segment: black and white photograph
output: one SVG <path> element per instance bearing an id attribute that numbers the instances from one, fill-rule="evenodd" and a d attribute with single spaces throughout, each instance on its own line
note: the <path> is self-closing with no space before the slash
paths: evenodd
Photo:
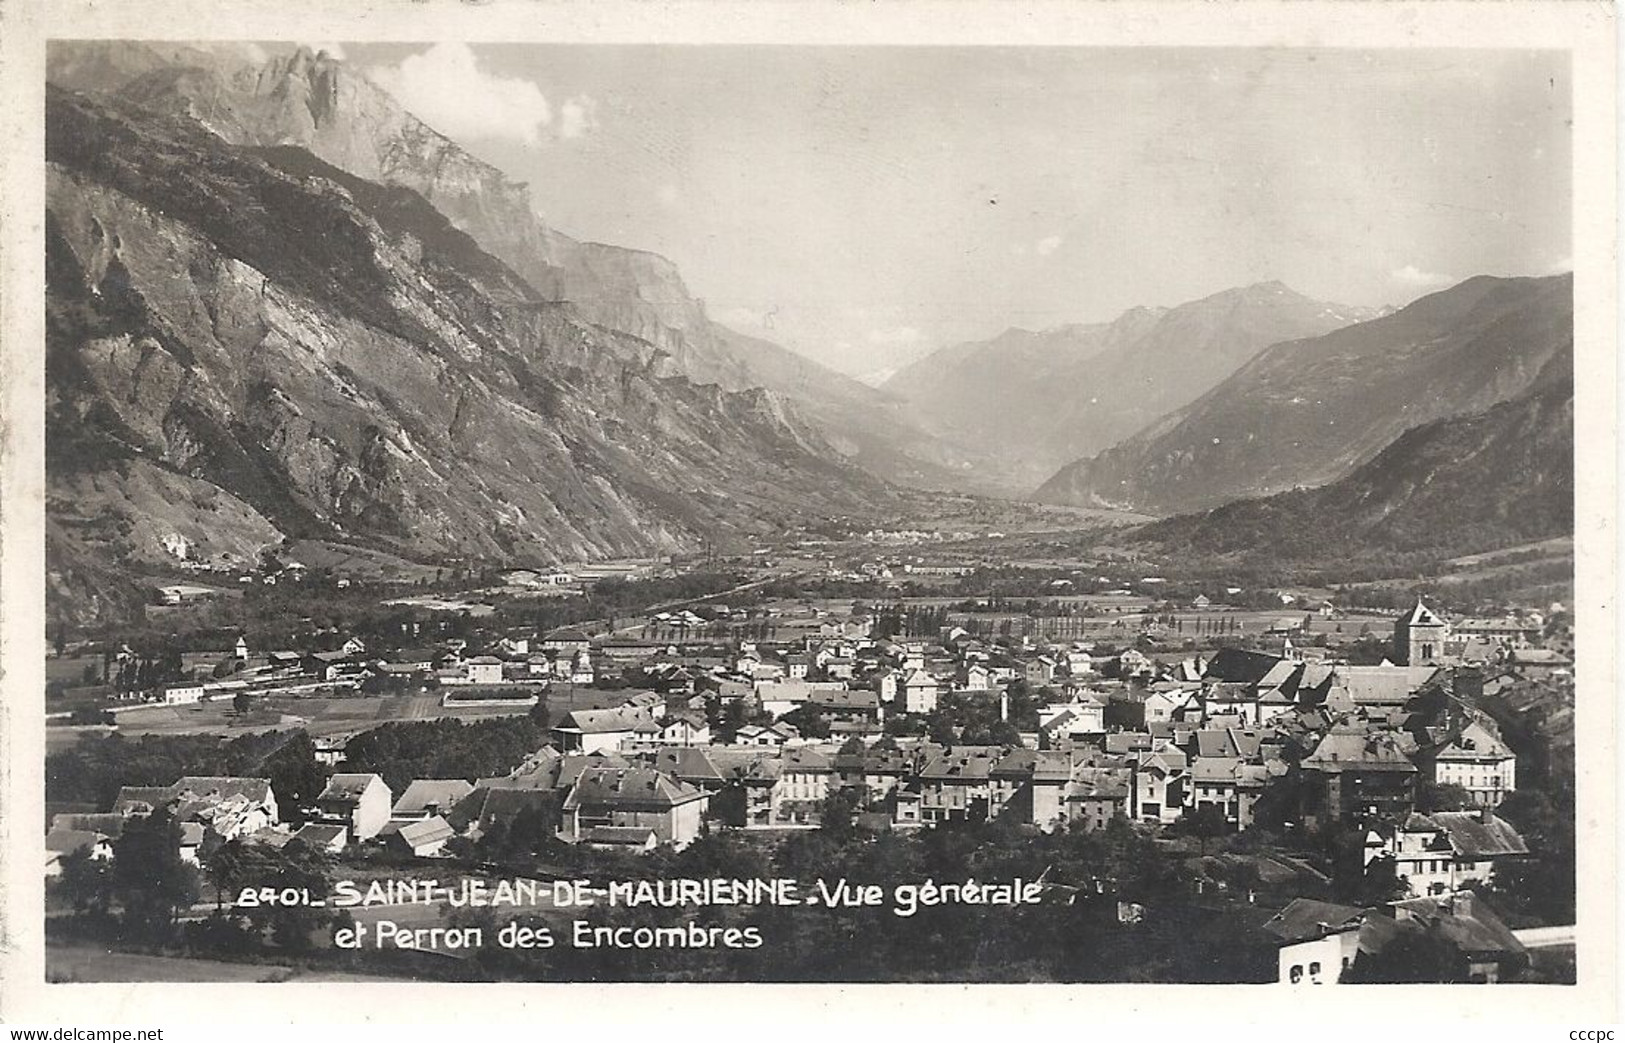
<path id="1" fill-rule="evenodd" d="M 1575 53 L 1558 47 L 1411 37 L 1404 46 L 1203 42 L 519 39 L 484 34 L 188 35 L 181 21 L 142 36 L 54 35 L 40 42 L 37 256 L 41 337 L 7 355 L 37 368 L 39 590 L 24 702 L 41 742 L 9 749 L 42 803 L 4 808 L 40 902 L 7 922 L 40 938 L 44 985 L 220 982 L 273 993 L 292 984 L 633 983 L 1258 986 L 1477 985 L 1468 995 L 1612 987 L 1616 969 L 1581 957 L 1587 864 L 1613 857 L 1613 299 L 1577 283 L 1577 166 L 1600 147 L 1577 131 Z M 1576 388 L 1596 376 L 1608 415 L 1577 419 Z"/>

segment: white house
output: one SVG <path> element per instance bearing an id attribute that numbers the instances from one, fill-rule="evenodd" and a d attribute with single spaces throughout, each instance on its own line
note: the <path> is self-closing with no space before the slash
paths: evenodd
<path id="1" fill-rule="evenodd" d="M 1297 897 L 1264 925 L 1264 930 L 1278 938 L 1278 983 L 1289 985 L 1337 984 L 1358 955 L 1360 936 L 1369 914 L 1367 910 Z"/>
<path id="2" fill-rule="evenodd" d="M 711 735 L 709 726 L 703 718 L 683 714 L 670 716 L 660 723 L 656 741 L 662 745 L 691 746 L 710 745 Z"/>
<path id="3" fill-rule="evenodd" d="M 1176 714 L 1190 707 L 1196 699 L 1196 694 L 1188 690 L 1175 689 L 1167 691 L 1154 691 L 1147 695 L 1143 703 L 1144 719 L 1147 724 L 1175 719 Z"/>
<path id="4" fill-rule="evenodd" d="M 612 709 L 570 711 L 552 730 L 562 751 L 569 753 L 592 753 L 617 750 L 634 738 L 640 724 L 650 724 L 653 720 L 652 715 L 641 709 L 626 707 Z"/>
<path id="5" fill-rule="evenodd" d="M 1467 790 L 1477 805 L 1492 808 L 1498 806 L 1508 793 L 1516 790 L 1516 757 L 1496 732 L 1484 722 L 1476 720 L 1467 724 L 1458 738 L 1431 756 L 1434 783 L 1457 785 Z"/>
<path id="6" fill-rule="evenodd" d="M 162 693 L 164 704 L 169 705 L 197 704 L 202 700 L 204 693 L 204 688 L 201 682 L 189 682 L 165 686 Z"/>
<path id="7" fill-rule="evenodd" d="M 1453 893 L 1471 882 L 1490 882 L 1497 862 L 1525 857 L 1530 853 L 1522 837 L 1510 824 L 1487 810 L 1412 814 L 1393 834 L 1384 852 L 1393 856 L 1395 876 L 1404 880 L 1413 897 L 1428 897 Z"/>
<path id="8" fill-rule="evenodd" d="M 920 667 L 909 671 L 901 683 L 905 712 L 917 714 L 929 713 L 936 709 L 940 694 L 940 685 L 936 678 Z"/>
<path id="9" fill-rule="evenodd" d="M 331 777 L 317 800 L 321 816 L 326 821 L 345 825 L 357 841 L 363 841 L 378 835 L 390 820 L 393 800 L 390 788 L 379 775 L 370 773 L 340 773 Z"/>
<path id="10" fill-rule="evenodd" d="M 465 672 L 464 681 L 469 684 L 501 684 L 503 677 L 503 662 L 494 656 L 479 656 L 465 660 L 463 664 Z"/>

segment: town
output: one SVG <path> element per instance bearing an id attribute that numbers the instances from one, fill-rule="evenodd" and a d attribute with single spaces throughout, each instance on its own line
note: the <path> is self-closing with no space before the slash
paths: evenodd
<path id="1" fill-rule="evenodd" d="M 1262 982 L 1573 980 L 1573 644 L 1564 605 L 1505 606 L 1499 615 L 1469 615 L 1422 596 L 1400 610 L 1345 605 L 1327 592 L 1193 585 L 1127 570 L 995 569 L 961 556 L 922 557 L 889 547 L 848 561 L 760 552 L 730 564 L 636 563 L 584 576 L 564 570 L 519 577 L 537 596 L 507 603 L 479 587 L 397 598 L 363 625 L 290 628 L 285 646 L 259 648 L 248 627 L 144 647 L 116 639 L 58 640 L 48 765 L 47 875 L 62 945 L 91 939 L 113 905 L 146 907 L 194 940 L 223 918 L 291 953 L 331 948 L 322 911 L 273 899 L 257 910 L 229 898 L 285 888 L 328 897 L 365 880 L 411 889 L 411 878 L 592 879 L 605 888 L 698 865 L 767 878 L 827 869 L 803 849 L 821 841 L 870 868 L 864 844 L 957 868 L 998 865 L 1036 880 L 1098 955 L 1136 946 L 1138 976 Z M 484 977 L 632 974 L 611 966 L 509 965 L 447 950 L 374 972 Z M 283 564 L 244 575 L 256 598 L 295 603 L 375 594 Z M 1111 967 L 1080 968 L 1076 941 L 1060 939 L 1036 979 L 1117 980 Z M 416 904 L 437 924 L 463 923 L 468 911 L 393 895 L 379 915 Z M 1199 970 L 1156 970 L 1154 944 L 1203 953 Z M 758 970 L 735 961 L 725 973 L 748 980 L 817 972 Z M 156 615 L 209 588 L 162 589 Z M 1217 925 L 1207 947 L 1193 945 L 1194 908 Z M 962 837 L 967 853 L 945 854 L 933 836 Z M 848 924 L 848 942 L 895 925 Z M 140 879 L 120 879 L 121 859 L 142 860 Z M 141 893 L 150 880 L 170 881 L 163 896 Z M 1178 939 L 1152 944 L 1160 919 Z M 511 592 L 516 576 L 481 577 Z"/>

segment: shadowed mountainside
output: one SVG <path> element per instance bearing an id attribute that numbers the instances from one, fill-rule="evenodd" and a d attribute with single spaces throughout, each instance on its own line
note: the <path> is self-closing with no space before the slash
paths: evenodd
<path id="1" fill-rule="evenodd" d="M 1482 412 L 1529 389 L 1554 357 L 1572 349 L 1572 276 L 1538 278 L 1477 277 L 1421 299 L 1392 314 L 1314 338 L 1274 345 L 1203 397 L 1115 447 L 1061 469 L 1036 494 L 1052 503 L 1126 505 L 1158 514 L 1199 510 L 1232 500 L 1333 482 L 1376 454 L 1407 430 L 1434 420 Z"/>
<path id="2" fill-rule="evenodd" d="M 84 572 L 93 593 L 109 564 L 251 560 L 261 547 L 289 536 L 364 542 L 421 560 L 449 555 L 540 562 L 675 551 L 714 535 L 775 531 L 812 518 L 868 511 L 892 496 L 884 485 L 842 462 L 816 429 L 770 390 L 732 392 L 670 373 L 658 348 L 548 300 L 410 190 L 360 181 L 292 148 L 233 148 L 194 123 L 51 89 L 47 115 L 47 430 L 52 569 Z"/>

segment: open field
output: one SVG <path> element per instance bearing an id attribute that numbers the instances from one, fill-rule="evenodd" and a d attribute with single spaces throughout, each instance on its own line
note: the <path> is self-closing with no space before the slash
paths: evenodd
<path id="1" fill-rule="evenodd" d="M 1551 539 L 1455 558 L 1450 561 L 1451 565 L 1465 568 L 1494 563 L 1516 556 L 1526 556 L 1531 559 L 1570 556 L 1573 552 L 1573 537 L 1557 537 Z"/>
<path id="2" fill-rule="evenodd" d="M 297 540 L 289 547 L 286 557 L 315 569 L 329 568 L 335 575 L 350 577 L 358 580 L 415 583 L 421 580 L 432 583 L 443 570 L 435 565 L 414 562 L 376 549 L 317 540 Z"/>
<path id="3" fill-rule="evenodd" d="M 61 657 L 47 656 L 45 663 L 46 682 L 59 681 L 77 684 L 82 683 L 84 673 L 87 667 L 99 674 L 102 667 L 102 657 L 98 655 L 69 655 Z"/>
<path id="4" fill-rule="evenodd" d="M 296 981 L 304 983 L 333 982 L 374 982 L 388 979 L 382 977 L 342 972 L 306 970 L 278 964 L 232 962 L 118 952 L 78 945 L 47 945 L 45 950 L 46 980 L 53 983 L 91 982 L 192 982 L 247 983 Z"/>
<path id="5" fill-rule="evenodd" d="M 306 696 L 275 697 L 261 701 L 247 716 L 238 715 L 227 698 L 186 706 L 141 706 L 118 714 L 118 731 L 126 736 L 212 733 L 228 738 L 255 731 L 301 728 L 313 736 L 348 734 L 393 721 L 429 720 L 447 717 L 468 720 L 521 715 L 529 711 L 527 706 L 504 707 L 478 706 L 447 708 L 440 701 L 447 688 L 403 695 Z M 569 710 L 616 706 L 630 694 L 626 691 L 560 686 L 548 690 L 547 703 L 555 719 Z M 58 748 L 77 741 L 76 735 L 68 735 L 57 743 Z M 80 729 L 62 727 L 51 731 L 76 734 Z"/>
<path id="6" fill-rule="evenodd" d="M 414 607 L 436 612 L 465 612 L 474 617 L 490 616 L 495 610 L 494 606 L 481 602 L 453 596 L 425 595 L 411 595 L 384 601 L 383 605 Z"/>

